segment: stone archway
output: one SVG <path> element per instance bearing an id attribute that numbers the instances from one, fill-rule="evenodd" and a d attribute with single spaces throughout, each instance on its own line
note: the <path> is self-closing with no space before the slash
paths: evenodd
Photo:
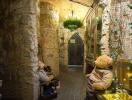
<path id="1" fill-rule="evenodd" d="M 83 65 L 84 55 L 84 46 L 83 41 L 79 35 L 78 33 L 74 33 L 70 39 L 69 38 L 68 47 L 68 65 Z"/>
<path id="2" fill-rule="evenodd" d="M 82 68 L 83 66 L 83 70 L 85 73 L 86 64 L 85 60 L 84 60 L 86 56 L 86 46 L 85 35 L 86 31 L 85 27 L 83 27 L 78 29 L 74 31 L 72 31 L 72 32 L 66 29 L 62 28 L 59 29 L 59 33 L 60 45 L 60 53 L 59 51 L 60 55 L 60 65 L 63 66 L 68 66 L 68 43 L 72 36 L 76 33 L 78 33 L 78 34 L 82 40 L 82 41 L 84 45 L 84 53 L 83 64 Z"/>

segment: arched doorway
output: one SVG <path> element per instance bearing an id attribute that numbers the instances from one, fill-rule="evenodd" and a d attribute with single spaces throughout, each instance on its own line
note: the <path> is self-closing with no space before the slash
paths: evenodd
<path id="1" fill-rule="evenodd" d="M 68 43 L 68 64 L 71 65 L 83 65 L 84 51 L 84 45 L 82 40 L 78 33 L 77 33 L 73 34 L 73 35 L 70 39 Z"/>

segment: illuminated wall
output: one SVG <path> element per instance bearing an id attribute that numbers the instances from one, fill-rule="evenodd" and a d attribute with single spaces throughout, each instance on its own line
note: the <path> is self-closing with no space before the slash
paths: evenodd
<path id="1" fill-rule="evenodd" d="M 50 2 L 56 7 L 60 14 L 60 21 L 63 21 L 65 17 L 71 14 L 71 10 L 73 9 L 74 11 L 74 15 L 82 19 L 84 18 L 87 12 L 87 11 L 89 8 L 85 6 L 72 2 L 68 0 L 42 0 L 40 1 L 45 1 Z M 89 5 L 91 5 L 91 4 L 89 1 Z M 92 0 L 89 0 L 90 2 Z"/>

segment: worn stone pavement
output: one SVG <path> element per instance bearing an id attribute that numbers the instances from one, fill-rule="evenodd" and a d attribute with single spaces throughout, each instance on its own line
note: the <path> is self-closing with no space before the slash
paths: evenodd
<path id="1" fill-rule="evenodd" d="M 55 100 L 84 100 L 86 88 L 86 82 L 83 72 L 82 68 L 78 67 L 71 68 L 61 67 L 60 70 L 60 75 L 61 89 L 60 87 L 58 98 Z"/>

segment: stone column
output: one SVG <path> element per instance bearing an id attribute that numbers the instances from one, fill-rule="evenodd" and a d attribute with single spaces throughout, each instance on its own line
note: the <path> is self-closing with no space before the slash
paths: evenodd
<path id="1" fill-rule="evenodd" d="M 103 9 L 102 21 L 103 25 L 102 23 L 102 32 L 101 45 L 102 43 L 101 52 L 103 54 L 109 54 L 109 35 L 110 31 L 109 33 L 110 18 L 110 14 L 111 4 L 111 0 L 100 0 L 99 4 L 101 5 L 104 10 Z"/>
<path id="2" fill-rule="evenodd" d="M 4 15 L 0 15 L 1 16 L 3 16 L 4 21 L 3 19 L 2 29 L 4 34 L 3 37 L 3 47 L 6 52 L 5 68 L 5 72 L 3 86 L 3 97 L 7 100 L 37 100 L 38 92 L 38 88 L 37 69 L 37 61 L 38 63 L 37 55 L 37 51 L 38 49 L 37 44 L 37 40 L 36 15 L 36 4 L 37 0 L 2 0 L 5 5 Z"/>
<path id="3" fill-rule="evenodd" d="M 60 67 L 63 67 L 64 65 L 64 49 L 65 51 L 64 46 L 64 34 L 65 34 L 63 29 L 60 24 L 59 31 L 59 61 Z"/>
<path id="4" fill-rule="evenodd" d="M 42 59 L 46 65 L 52 66 L 51 67 L 52 69 L 54 74 L 57 75 L 58 75 L 59 71 L 59 39 L 57 30 L 59 22 L 59 15 L 57 11 L 56 11 L 54 6 L 51 4 L 47 2 L 41 2 L 40 5 L 40 30 L 41 40 L 39 44 L 41 45 L 42 51 L 41 49 L 42 53 Z"/>

